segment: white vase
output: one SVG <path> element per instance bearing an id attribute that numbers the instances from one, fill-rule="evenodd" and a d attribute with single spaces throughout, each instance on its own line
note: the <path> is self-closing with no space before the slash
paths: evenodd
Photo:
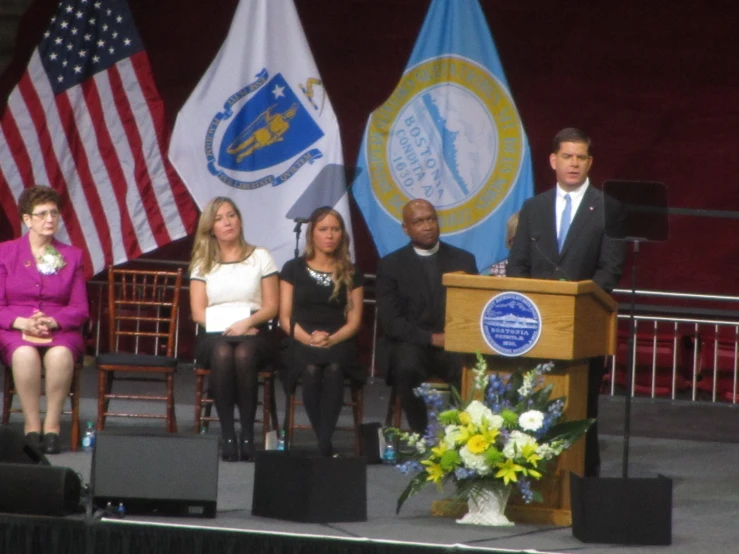
<path id="1" fill-rule="evenodd" d="M 502 485 L 486 488 L 478 492 L 468 499 L 468 513 L 462 518 L 457 520 L 457 523 L 464 524 L 495 526 L 508 526 L 515 525 L 504 514 L 511 490 L 511 485 Z"/>

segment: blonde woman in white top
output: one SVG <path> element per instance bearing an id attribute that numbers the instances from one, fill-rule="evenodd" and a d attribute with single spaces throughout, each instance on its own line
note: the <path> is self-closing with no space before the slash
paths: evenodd
<path id="1" fill-rule="evenodd" d="M 254 455 L 254 422 L 257 404 L 257 379 L 260 368 L 270 355 L 271 345 L 266 333 L 266 324 L 277 315 L 279 304 L 279 284 L 278 271 L 268 250 L 248 244 L 244 239 L 241 213 L 229 198 L 217 197 L 210 201 L 202 211 L 195 237 L 190 268 L 190 296 L 192 317 L 200 326 L 195 353 L 197 363 L 211 370 L 210 390 L 218 413 L 222 436 L 222 457 L 225 461 L 252 460 Z M 233 323 L 220 332 L 206 332 L 206 308 L 217 305 L 243 308 L 244 317 Z M 234 412 L 236 406 L 239 410 L 241 425 L 241 438 L 237 445 Z"/>

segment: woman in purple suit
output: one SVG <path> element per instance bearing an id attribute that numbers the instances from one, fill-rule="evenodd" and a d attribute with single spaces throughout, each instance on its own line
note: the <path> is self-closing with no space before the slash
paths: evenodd
<path id="1" fill-rule="evenodd" d="M 60 195 L 47 186 L 34 186 L 24 190 L 19 199 L 19 210 L 29 233 L 20 238 L 0 244 L 0 359 L 12 369 L 14 381 L 24 416 L 24 430 L 28 439 L 48 454 L 60 453 L 59 437 L 60 419 L 64 401 L 69 393 L 75 360 L 82 355 L 84 346 L 81 327 L 88 318 L 88 302 L 82 266 L 82 250 L 53 239 L 59 224 Z M 41 377 L 42 365 L 44 370 L 47 409 L 42 432 L 40 412 Z"/>

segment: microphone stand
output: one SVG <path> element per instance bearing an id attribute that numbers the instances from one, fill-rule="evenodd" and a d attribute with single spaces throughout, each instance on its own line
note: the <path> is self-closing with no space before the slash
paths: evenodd
<path id="1" fill-rule="evenodd" d="M 635 352 L 635 337 L 636 329 L 635 310 L 636 288 L 637 260 L 639 250 L 640 238 L 630 238 L 633 246 L 632 253 L 631 288 L 631 296 L 629 320 L 630 320 L 628 345 L 629 362 L 627 366 L 626 391 L 624 414 L 624 441 L 623 452 L 622 473 L 623 479 L 628 477 L 631 410 L 633 379 L 636 367 Z"/>

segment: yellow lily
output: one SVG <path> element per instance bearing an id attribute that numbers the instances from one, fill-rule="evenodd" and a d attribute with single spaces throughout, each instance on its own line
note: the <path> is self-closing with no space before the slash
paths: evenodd
<path id="1" fill-rule="evenodd" d="M 527 462 L 531 464 L 535 467 L 537 467 L 538 461 L 543 458 L 537 454 L 536 451 L 537 446 L 534 444 L 525 444 L 521 449 L 521 455 Z"/>
<path id="2" fill-rule="evenodd" d="M 438 484 L 444 476 L 444 473 L 440 465 L 436 463 L 427 460 L 420 462 L 426 467 L 426 471 L 428 475 L 427 480 Z"/>
<path id="3" fill-rule="evenodd" d="M 496 465 L 500 470 L 495 475 L 496 478 L 503 478 L 504 482 L 506 485 L 512 482 L 517 482 L 517 477 L 516 472 L 522 472 L 526 469 L 520 465 L 515 463 L 512 459 L 507 459 L 507 460 Z"/>
<path id="4" fill-rule="evenodd" d="M 489 443 L 483 435 L 478 434 L 471 437 L 467 443 L 467 447 L 470 452 L 474 454 L 482 454 L 489 447 Z"/>

